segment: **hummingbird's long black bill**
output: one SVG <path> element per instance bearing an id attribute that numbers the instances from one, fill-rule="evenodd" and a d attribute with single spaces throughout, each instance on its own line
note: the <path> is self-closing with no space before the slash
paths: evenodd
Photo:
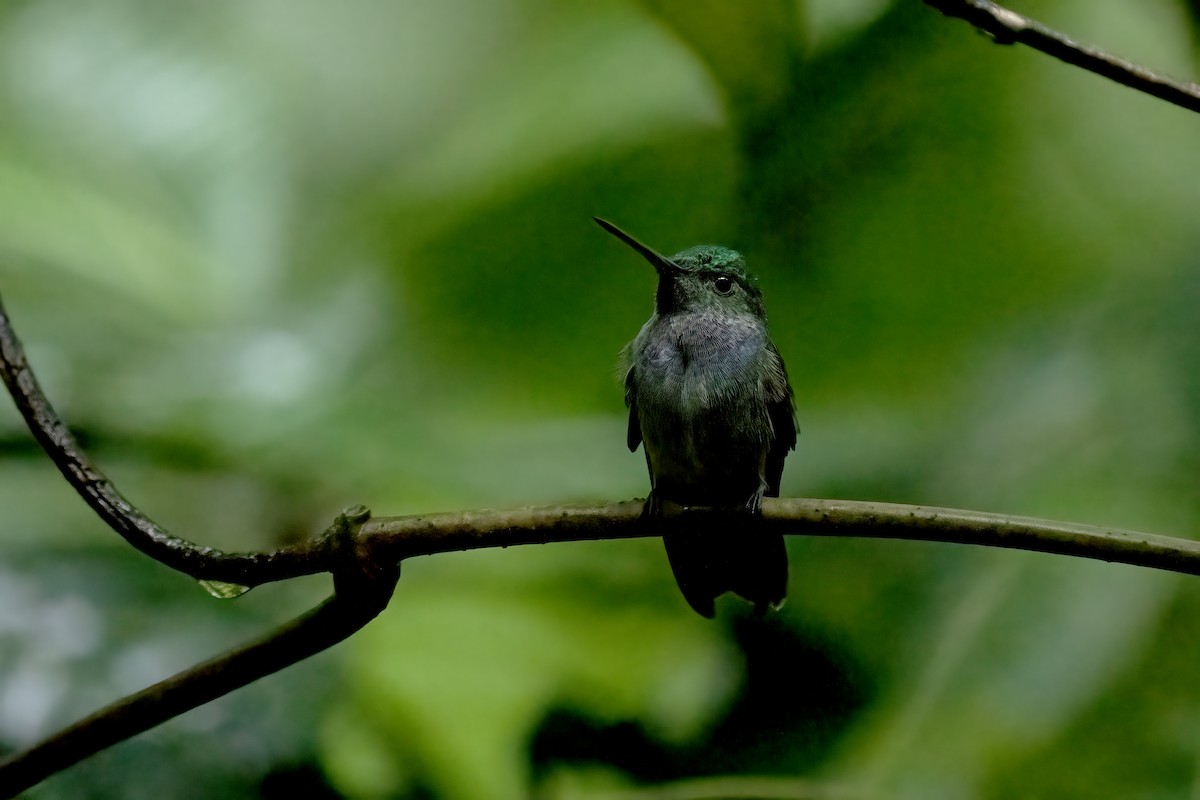
<path id="1" fill-rule="evenodd" d="M 599 217 L 592 218 L 604 229 L 627 244 L 641 254 L 656 270 L 661 275 L 677 275 L 685 271 L 679 265 L 638 240 L 615 225 Z"/>

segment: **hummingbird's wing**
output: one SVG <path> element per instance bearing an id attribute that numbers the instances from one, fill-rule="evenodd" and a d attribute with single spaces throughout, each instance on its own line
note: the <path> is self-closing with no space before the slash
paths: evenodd
<path id="1" fill-rule="evenodd" d="M 643 440 L 637 413 L 636 390 L 634 371 L 632 367 L 626 372 L 625 383 L 625 400 L 629 410 L 629 417 L 627 431 L 627 445 L 630 452 L 634 452 Z"/>
<path id="2" fill-rule="evenodd" d="M 773 440 L 766 459 L 766 479 L 769 486 L 763 495 L 770 497 L 779 497 L 780 485 L 785 460 L 789 451 L 795 448 L 798 431 L 795 415 L 794 398 L 783 362 L 772 342 L 770 352 L 778 366 L 778 371 L 773 371 L 772 378 L 767 384 L 768 396 L 767 408 L 773 431 Z"/>

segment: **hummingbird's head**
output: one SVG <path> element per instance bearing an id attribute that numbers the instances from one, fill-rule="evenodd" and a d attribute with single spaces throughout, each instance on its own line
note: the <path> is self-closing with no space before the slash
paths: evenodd
<path id="1" fill-rule="evenodd" d="M 743 257 L 736 251 L 720 246 L 702 245 L 689 248 L 667 258 L 605 220 L 594 218 L 602 227 L 643 255 L 657 271 L 659 278 L 655 307 L 659 314 L 713 310 L 728 314 L 749 314 L 765 320 L 765 308 L 761 293 L 754 278 L 746 271 Z"/>
<path id="2" fill-rule="evenodd" d="M 656 303 L 658 313 L 717 310 L 732 314 L 748 314 L 765 319 L 765 307 L 757 282 L 746 270 L 744 260 L 740 253 L 725 247 L 710 245 L 700 245 L 681 251 L 669 259 L 681 268 L 676 274 L 669 276 L 660 274 Z"/>

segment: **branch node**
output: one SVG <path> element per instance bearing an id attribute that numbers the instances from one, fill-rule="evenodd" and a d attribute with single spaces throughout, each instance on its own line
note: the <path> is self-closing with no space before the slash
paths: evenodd
<path id="1" fill-rule="evenodd" d="M 387 603 L 399 578 L 400 568 L 398 562 L 382 554 L 371 538 L 361 535 L 363 525 L 371 519 L 371 512 L 365 505 L 354 505 L 343 510 L 322 536 L 322 544 L 328 555 L 336 594 L 341 598 L 366 601 L 368 605 L 382 607 Z"/>

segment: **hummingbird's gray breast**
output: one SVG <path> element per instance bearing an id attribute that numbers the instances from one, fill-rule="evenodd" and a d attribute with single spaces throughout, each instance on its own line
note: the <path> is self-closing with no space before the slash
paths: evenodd
<path id="1" fill-rule="evenodd" d="M 634 341 L 631 367 L 637 414 L 657 493 L 662 497 L 686 505 L 716 505 L 741 503 L 764 486 L 765 459 L 773 438 L 767 403 L 768 384 L 777 360 L 762 321 L 750 315 L 725 315 L 711 312 L 657 316 L 651 319 Z"/>

